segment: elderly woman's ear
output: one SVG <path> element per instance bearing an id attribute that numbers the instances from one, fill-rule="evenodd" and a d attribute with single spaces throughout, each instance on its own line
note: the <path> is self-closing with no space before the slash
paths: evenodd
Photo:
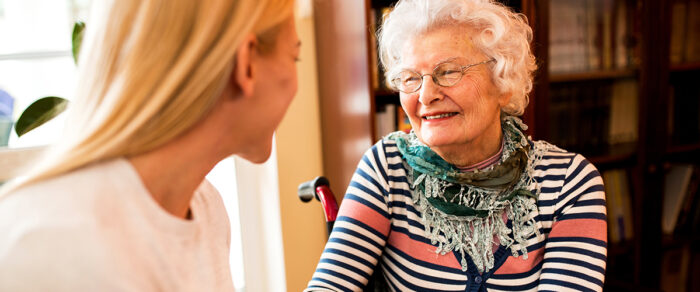
<path id="1" fill-rule="evenodd" d="M 244 97 L 249 97 L 253 95 L 255 80 L 257 77 L 256 73 L 257 73 L 254 61 L 258 54 L 257 49 L 258 43 L 256 35 L 251 33 L 244 37 L 244 39 L 239 46 L 236 53 L 234 67 L 230 79 L 232 85 L 236 86 Z"/>
<path id="2" fill-rule="evenodd" d="M 505 92 L 500 95 L 498 99 L 499 99 L 499 104 L 501 108 L 502 108 L 508 105 L 511 101 L 513 94 L 512 92 Z"/>

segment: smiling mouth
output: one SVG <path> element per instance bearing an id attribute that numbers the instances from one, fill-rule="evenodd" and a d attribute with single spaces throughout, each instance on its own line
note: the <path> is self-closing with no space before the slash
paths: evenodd
<path id="1" fill-rule="evenodd" d="M 453 112 L 449 113 L 445 113 L 433 115 L 423 116 L 422 118 L 426 120 L 430 120 L 441 119 L 451 117 L 457 115 L 457 113 L 456 112 Z"/>

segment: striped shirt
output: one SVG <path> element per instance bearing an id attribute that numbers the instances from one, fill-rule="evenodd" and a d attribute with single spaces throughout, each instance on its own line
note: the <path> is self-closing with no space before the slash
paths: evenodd
<path id="1" fill-rule="evenodd" d="M 533 214 L 540 232 L 527 240 L 527 259 L 519 253 L 517 258 L 504 245 L 494 249 L 495 266 L 490 271 L 480 274 L 468 256 L 468 271 L 461 271 L 461 253 L 451 252 L 441 255 L 435 253 L 436 248 L 425 235 L 420 213 L 413 202 L 401 156 L 394 141 L 382 140 L 367 151 L 358 166 L 342 202 L 336 222 L 316 270 L 305 291 L 362 291 L 378 264 L 390 289 L 398 291 L 602 291 L 606 264 L 607 245 L 605 197 L 602 179 L 596 168 L 580 155 L 562 150 L 543 142 L 531 142 L 534 151 L 543 151 L 542 159 L 536 161 L 532 176 L 535 180 L 530 189 L 540 188 L 537 211 Z"/>

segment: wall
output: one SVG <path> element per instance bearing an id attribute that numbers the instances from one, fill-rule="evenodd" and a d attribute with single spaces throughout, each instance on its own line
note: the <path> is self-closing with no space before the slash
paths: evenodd
<path id="1" fill-rule="evenodd" d="M 326 240 L 325 224 L 320 203 L 315 200 L 305 204 L 299 200 L 296 191 L 299 184 L 322 174 L 322 158 L 319 105 L 313 20 L 309 6 L 297 13 L 297 30 L 302 42 L 300 60 L 298 64 L 299 82 L 299 90 L 276 134 L 281 218 L 287 291 L 300 291 L 305 288 L 314 271 Z M 344 187 L 335 187 L 334 192 L 344 191 Z"/>

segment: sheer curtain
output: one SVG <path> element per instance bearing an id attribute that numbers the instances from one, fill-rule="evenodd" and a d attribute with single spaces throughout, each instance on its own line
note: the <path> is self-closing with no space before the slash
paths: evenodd
<path id="1" fill-rule="evenodd" d="M 283 250 L 279 192 L 276 143 L 273 143 L 273 151 L 268 161 L 263 164 L 256 165 L 242 159 L 231 157 L 219 163 L 207 177 L 220 192 L 227 209 L 231 223 L 232 239 L 230 262 L 234 281 L 237 291 L 286 291 L 285 267 Z"/>

